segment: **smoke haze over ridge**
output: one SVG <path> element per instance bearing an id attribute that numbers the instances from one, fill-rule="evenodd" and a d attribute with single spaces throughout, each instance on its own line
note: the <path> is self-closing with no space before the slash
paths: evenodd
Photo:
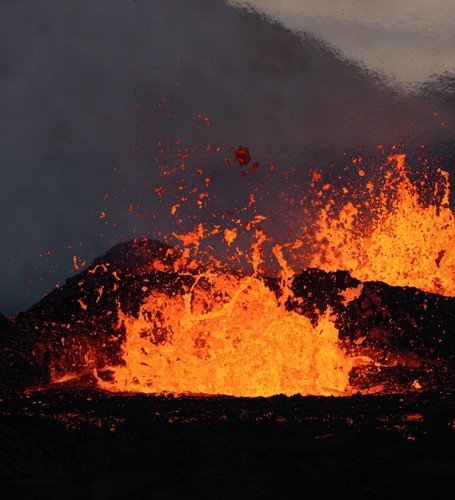
<path id="1" fill-rule="evenodd" d="M 250 188 L 224 161 L 240 143 L 249 146 L 258 162 L 297 163 L 302 158 L 319 158 L 324 150 L 366 150 L 404 136 L 410 143 L 448 141 L 454 136 L 453 108 L 448 107 L 445 95 L 432 98 L 394 93 L 376 75 L 341 57 L 318 40 L 296 34 L 254 12 L 237 9 L 218 0 L 128 1 L 115 0 L 94 2 L 5 0 L 0 21 L 1 177 L 0 311 L 11 314 L 33 303 L 71 272 L 73 254 L 88 261 L 122 239 L 144 235 L 152 237 L 177 229 L 168 204 L 181 179 L 173 177 L 168 182 L 166 200 L 157 198 L 153 190 L 162 184 L 159 165 L 179 165 L 178 150 L 191 149 L 187 176 L 202 164 L 213 181 L 211 188 L 216 194 L 215 209 L 222 211 L 237 206 Z M 208 144 L 220 147 L 220 154 L 206 154 Z"/>

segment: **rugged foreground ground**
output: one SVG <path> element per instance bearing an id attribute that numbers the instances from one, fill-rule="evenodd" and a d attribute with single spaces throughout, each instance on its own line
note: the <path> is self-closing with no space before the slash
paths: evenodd
<path id="1" fill-rule="evenodd" d="M 0 482 L 4 498 L 122 498 L 183 497 L 214 498 L 223 497 L 398 498 L 450 498 L 453 491 L 455 463 L 454 398 L 452 393 L 417 393 L 405 395 L 357 396 L 348 398 L 282 397 L 252 399 L 240 398 L 167 397 L 112 395 L 69 388 L 35 393 L 0 401 Z"/>

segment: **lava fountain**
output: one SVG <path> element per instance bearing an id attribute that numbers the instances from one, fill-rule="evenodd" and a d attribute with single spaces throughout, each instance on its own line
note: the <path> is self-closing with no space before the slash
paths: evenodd
<path id="1" fill-rule="evenodd" d="M 286 298 L 291 294 L 283 278 L 279 297 L 258 274 L 260 243 L 266 238 L 257 230 L 253 276 L 244 276 L 208 271 L 195 276 L 192 285 L 187 289 L 169 295 L 153 292 L 144 300 L 137 317 L 119 312 L 119 322 L 126 330 L 126 338 L 122 348 L 123 365 L 112 367 L 113 379 L 108 382 L 100 381 L 101 387 L 113 391 L 190 393 L 219 394 L 238 396 L 269 396 L 277 394 L 328 395 L 341 395 L 350 393 L 349 374 L 356 360 L 348 356 L 339 345 L 338 334 L 330 309 L 320 316 L 318 323 L 313 325 L 308 318 L 286 308 Z M 289 279 L 289 270 L 282 271 Z"/>
<path id="2" fill-rule="evenodd" d="M 386 170 L 380 192 L 374 196 L 374 185 L 371 181 L 367 184 L 370 194 L 367 203 L 350 201 L 343 206 L 339 212 L 335 214 L 333 199 L 321 210 L 317 223 L 316 240 L 317 250 L 313 256 L 310 265 L 327 271 L 346 270 L 362 281 L 376 280 L 397 286 L 412 286 L 428 292 L 455 297 L 455 250 L 453 244 L 455 236 L 455 218 L 449 204 L 449 184 L 448 173 L 438 168 L 439 178 L 433 187 L 432 199 L 426 203 L 409 177 L 403 153 L 388 157 L 392 168 Z M 368 211 L 368 225 L 362 221 Z"/>

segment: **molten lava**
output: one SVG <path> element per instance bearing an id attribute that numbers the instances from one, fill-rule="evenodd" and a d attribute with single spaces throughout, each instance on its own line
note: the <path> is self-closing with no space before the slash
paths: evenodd
<path id="1" fill-rule="evenodd" d="M 100 385 L 109 390 L 124 391 L 219 394 L 239 396 L 270 396 L 275 394 L 334 395 L 346 394 L 349 390 L 349 375 L 354 363 L 338 345 L 338 332 L 329 311 L 321 316 L 317 325 L 313 325 L 307 317 L 286 309 L 285 300 L 291 295 L 287 287 L 290 271 L 283 268 L 281 296 L 269 288 L 258 274 L 261 250 L 266 235 L 256 230 L 256 242 L 252 245 L 254 274 L 245 276 L 209 271 L 194 275 L 194 282 L 188 289 L 170 295 L 160 292 L 152 292 L 144 301 L 137 317 L 119 312 L 119 321 L 126 331 L 126 339 L 122 347 L 124 364 L 113 368 L 113 380 L 108 382 L 100 381 Z M 276 255 L 282 257 L 277 248 Z"/>
<path id="2" fill-rule="evenodd" d="M 126 340 L 123 347 L 124 366 L 114 368 L 114 382 L 107 385 L 107 389 L 125 391 L 220 394 L 239 396 L 270 396 L 276 394 L 296 394 L 333 395 L 347 393 L 349 386 L 349 373 L 354 363 L 338 346 L 338 332 L 329 313 L 324 314 L 315 327 L 305 316 L 289 311 L 277 301 L 276 296 L 258 276 L 240 277 L 218 274 L 208 274 L 198 277 L 188 293 L 171 296 L 152 293 L 142 305 L 138 318 L 120 313 L 120 320 L 126 328 Z"/>
<path id="3" fill-rule="evenodd" d="M 395 164 L 394 169 L 386 173 L 385 182 L 378 196 L 374 197 L 372 182 L 368 185 L 371 192 L 369 225 L 362 220 L 365 214 L 365 206 L 361 203 L 350 202 L 344 205 L 337 215 L 333 212 L 333 204 L 329 203 L 321 212 L 317 225 L 316 239 L 319 250 L 312 257 L 310 265 L 327 271 L 346 270 L 361 281 L 381 281 L 398 286 L 412 286 L 425 291 L 450 296 L 455 296 L 455 217 L 449 205 L 449 188 L 448 173 L 441 170 L 437 171 L 440 177 L 434 188 L 434 195 L 430 203 L 424 203 L 415 185 L 410 181 L 405 164 L 405 154 L 389 156 L 389 161 Z"/>

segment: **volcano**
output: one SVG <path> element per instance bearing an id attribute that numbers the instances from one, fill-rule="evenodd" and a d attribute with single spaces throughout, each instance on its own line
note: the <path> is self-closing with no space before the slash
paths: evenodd
<path id="1" fill-rule="evenodd" d="M 409 95 L 311 35 L 294 33 L 253 8 L 219 0 L 98 1 L 87 5 L 45 0 L 38 5 L 6 1 L 0 24 L 6 54 L 3 113 L 7 123 L 0 138 L 9 168 L 7 190 L 0 198 L 5 224 L 2 250 L 4 315 L 0 314 L 0 483 L 8 498 L 288 497 L 337 498 L 449 497 L 453 489 L 454 443 L 455 217 L 450 182 L 453 171 L 453 74 L 436 75 Z M 19 281 L 31 296 L 19 298 Z"/>

